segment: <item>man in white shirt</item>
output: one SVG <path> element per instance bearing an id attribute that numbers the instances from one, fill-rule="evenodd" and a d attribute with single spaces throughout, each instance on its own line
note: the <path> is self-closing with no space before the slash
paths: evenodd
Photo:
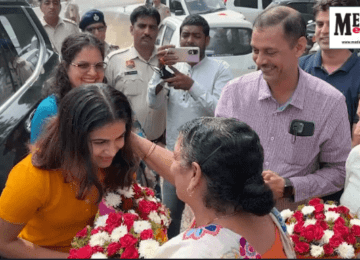
<path id="1" fill-rule="evenodd" d="M 205 50 L 208 45 L 210 40 L 209 31 L 209 26 L 206 20 L 199 15 L 189 15 L 183 22 L 180 28 L 180 47 L 187 47 L 191 46 L 200 48 L 200 62 L 194 64 L 182 63 L 176 63 L 177 58 L 165 49 L 176 46 L 169 45 L 160 47 L 158 51 L 158 57 L 162 64 L 169 65 L 169 67 L 174 73 L 174 77 L 162 80 L 159 73 L 155 72 L 149 83 L 148 94 L 147 99 L 149 107 L 155 109 L 161 109 L 165 106 L 167 107 L 166 140 L 166 145 L 169 150 L 174 150 L 174 146 L 178 135 L 178 128 L 185 123 L 195 118 L 203 116 L 214 116 L 214 112 L 221 93 L 222 89 L 228 81 L 232 80 L 233 76 L 228 64 L 224 61 L 209 58 L 205 56 Z M 177 199 L 175 187 L 164 180 L 162 199 L 171 212 L 172 223 L 168 231 L 168 237 L 170 238 L 177 235 L 180 231 L 181 215 L 185 204 Z"/>
<path id="2" fill-rule="evenodd" d="M 49 39 L 54 49 L 57 53 L 61 53 L 61 47 L 63 42 L 66 37 L 70 35 L 76 33 L 80 33 L 77 24 L 73 21 L 69 19 L 59 17 L 59 15 L 61 8 L 60 0 L 40 0 L 40 9 L 44 15 L 41 21 L 42 24 L 49 37 Z"/>

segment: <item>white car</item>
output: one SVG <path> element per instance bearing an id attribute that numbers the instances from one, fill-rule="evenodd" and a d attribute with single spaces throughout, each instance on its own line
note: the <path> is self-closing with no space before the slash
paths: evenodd
<path id="1" fill-rule="evenodd" d="M 226 5 L 228 9 L 236 11 L 242 13 L 246 18 L 249 21 L 253 24 L 253 23 L 255 19 L 272 1 L 273 0 L 227 0 Z"/>
<path id="2" fill-rule="evenodd" d="M 210 42 L 208 47 L 206 50 L 206 56 L 226 61 L 230 66 L 230 67 L 235 78 L 245 74 L 256 70 L 256 66 L 252 58 L 252 49 L 250 45 L 252 29 L 252 24 L 243 19 L 239 19 L 239 17 L 231 12 L 230 15 L 226 11 L 218 13 L 210 13 L 202 16 L 206 19 L 210 27 Z M 180 41 L 180 26 L 185 17 L 173 16 L 164 19 L 160 25 L 159 33 L 156 41 L 156 45 L 163 45 L 172 44 L 180 48 L 179 39 Z"/>

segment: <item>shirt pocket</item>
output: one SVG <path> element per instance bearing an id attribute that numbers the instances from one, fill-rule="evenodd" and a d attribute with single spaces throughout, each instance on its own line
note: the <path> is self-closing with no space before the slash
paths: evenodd
<path id="1" fill-rule="evenodd" d="M 283 148 L 280 153 L 282 158 L 286 164 L 295 165 L 305 166 L 309 164 L 314 158 L 318 153 L 318 148 L 315 147 L 316 141 L 314 136 L 296 136 L 289 134 L 291 133 L 286 133 L 284 137 L 284 141 Z"/>
<path id="2" fill-rule="evenodd" d="M 124 87 L 123 89 L 123 93 L 127 96 L 136 96 L 141 95 L 143 91 L 146 91 L 147 86 L 143 80 L 141 76 L 141 75 L 140 71 L 128 71 L 124 72 L 122 82 Z"/>

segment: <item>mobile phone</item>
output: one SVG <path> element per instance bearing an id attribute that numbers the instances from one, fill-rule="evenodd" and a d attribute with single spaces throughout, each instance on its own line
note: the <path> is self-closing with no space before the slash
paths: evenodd
<path id="1" fill-rule="evenodd" d="M 200 56 L 199 58 L 200 51 L 199 47 L 180 47 L 178 48 L 169 48 L 169 52 L 170 50 L 173 54 L 172 55 L 179 57 L 178 62 L 187 62 L 198 63 L 200 60 Z"/>
<path id="2" fill-rule="evenodd" d="M 314 133 L 314 129 L 315 127 L 314 122 L 307 121 L 296 119 L 294 119 L 290 124 L 290 126 L 289 133 L 296 136 L 312 136 Z"/>

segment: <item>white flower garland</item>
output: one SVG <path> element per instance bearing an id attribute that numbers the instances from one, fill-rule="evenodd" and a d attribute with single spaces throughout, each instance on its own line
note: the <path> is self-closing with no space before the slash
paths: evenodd
<path id="1" fill-rule="evenodd" d="M 154 258 L 154 257 L 158 251 L 158 250 L 160 246 L 159 244 L 156 240 L 150 239 L 146 240 L 144 240 L 140 241 L 139 246 L 139 251 L 140 257 L 149 258 Z"/>

